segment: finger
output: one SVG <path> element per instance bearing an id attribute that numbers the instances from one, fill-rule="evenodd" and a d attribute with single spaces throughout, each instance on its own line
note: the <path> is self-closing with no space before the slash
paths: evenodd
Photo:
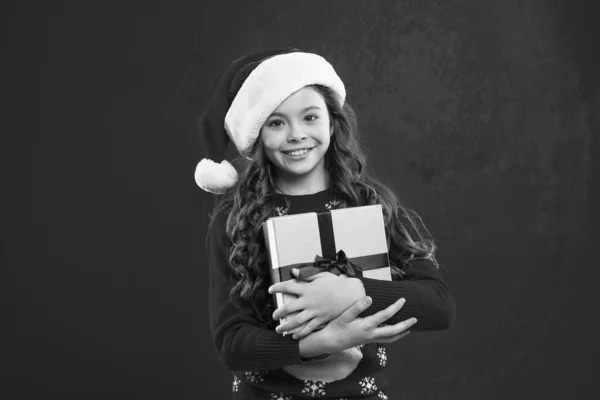
<path id="1" fill-rule="evenodd" d="M 382 338 L 375 341 L 377 343 L 391 343 L 403 338 L 409 334 L 410 334 L 411 331 L 406 331 L 396 335 L 395 335 L 391 337 Z"/>
<path id="2" fill-rule="evenodd" d="M 298 340 L 306 336 L 312 332 L 316 329 L 321 325 L 321 320 L 318 318 L 313 318 L 306 324 L 305 324 L 303 328 L 293 334 L 293 338 Z"/>
<path id="3" fill-rule="evenodd" d="M 275 328 L 275 331 L 284 335 L 284 336 L 290 333 L 288 329 L 289 329 L 290 324 L 289 323 L 290 318 L 291 318 L 298 313 L 290 313 L 292 314 L 288 314 L 285 318 L 279 320 L 280 324 Z"/>
<path id="4" fill-rule="evenodd" d="M 401 298 L 386 308 L 372 315 L 365 318 L 365 322 L 375 324 L 371 326 L 379 326 L 390 318 L 395 314 L 401 309 L 405 302 L 405 298 Z"/>
<path id="5" fill-rule="evenodd" d="M 291 279 L 284 282 L 280 282 L 276 283 L 269 287 L 268 291 L 270 294 L 277 293 L 285 293 L 297 295 L 301 294 L 301 286 L 297 279 Z"/>
<path id="6" fill-rule="evenodd" d="M 279 325 L 276 329 L 277 333 L 288 332 L 288 333 L 296 328 L 301 325 L 312 319 L 313 317 L 312 313 L 307 311 L 303 311 L 301 312 L 287 317 L 285 322 Z"/>
<path id="7" fill-rule="evenodd" d="M 321 270 L 320 268 L 312 267 L 307 267 L 297 270 L 297 274 L 293 274 L 300 280 L 301 280 L 309 282 L 322 277 L 329 273 L 330 272 L 320 272 Z M 292 270 L 292 273 L 294 273 L 294 270 Z"/>
<path id="8" fill-rule="evenodd" d="M 306 323 L 305 323 L 301 325 L 294 328 L 293 328 L 285 333 L 285 335 L 291 335 L 303 328 Z"/>
<path id="9" fill-rule="evenodd" d="M 348 323 L 354 320 L 372 304 L 372 297 L 366 296 L 361 299 L 357 301 L 351 306 L 344 311 L 338 318 L 344 322 Z"/>
<path id="10" fill-rule="evenodd" d="M 396 323 L 396 324 L 380 327 L 374 330 L 374 335 L 383 337 L 392 337 L 401 334 L 409 329 L 417 322 L 417 318 L 410 318 L 406 320 Z"/>
<path id="11" fill-rule="evenodd" d="M 273 320 L 277 320 L 285 317 L 289 314 L 303 310 L 306 306 L 305 307 L 305 302 L 303 298 L 299 298 L 292 301 L 287 302 L 280 307 L 277 308 L 272 315 Z"/>

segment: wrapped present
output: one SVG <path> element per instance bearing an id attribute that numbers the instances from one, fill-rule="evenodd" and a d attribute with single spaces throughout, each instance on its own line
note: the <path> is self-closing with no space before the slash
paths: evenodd
<path id="1" fill-rule="evenodd" d="M 306 213 L 270 218 L 262 224 L 271 270 L 271 277 L 273 284 L 295 278 L 291 272 L 292 268 L 299 268 L 304 277 L 323 271 L 350 276 L 362 276 L 375 279 L 391 280 L 391 270 L 389 264 L 388 252 L 383 215 L 381 205 L 373 205 L 332 210 L 318 213 Z M 298 297 L 288 294 L 274 293 L 276 306 L 278 307 Z"/>

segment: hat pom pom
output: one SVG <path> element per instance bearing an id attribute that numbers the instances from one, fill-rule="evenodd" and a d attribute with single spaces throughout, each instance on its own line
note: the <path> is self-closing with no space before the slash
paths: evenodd
<path id="1" fill-rule="evenodd" d="M 234 186 L 238 178 L 237 170 L 227 161 L 223 160 L 220 164 L 208 159 L 202 159 L 198 164 L 195 171 L 195 180 L 198 186 L 204 190 L 211 193 L 220 194 L 224 193 L 228 189 Z"/>

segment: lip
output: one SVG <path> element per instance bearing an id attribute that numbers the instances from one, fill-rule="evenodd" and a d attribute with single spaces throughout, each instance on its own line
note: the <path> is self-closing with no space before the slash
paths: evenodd
<path id="1" fill-rule="evenodd" d="M 311 150 L 315 147 L 313 146 L 314 147 L 309 147 L 294 149 L 283 150 L 280 152 L 291 152 L 305 150 Z"/>
<path id="2" fill-rule="evenodd" d="M 306 148 L 294 150 L 285 150 L 291 152 L 296 151 L 305 150 L 302 154 L 298 155 L 292 155 L 288 153 L 282 151 L 283 156 L 288 160 L 292 162 L 300 162 L 308 158 L 310 155 L 311 150 L 315 148 L 313 147 L 311 148 Z"/>

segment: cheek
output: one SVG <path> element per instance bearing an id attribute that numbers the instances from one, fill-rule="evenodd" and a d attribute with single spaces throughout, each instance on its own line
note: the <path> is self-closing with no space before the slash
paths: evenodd
<path id="1" fill-rule="evenodd" d="M 331 132 L 328 125 L 326 126 L 324 126 L 320 133 L 320 135 L 322 139 L 322 143 L 325 144 L 329 145 L 329 144 L 331 140 Z"/>
<path id="2" fill-rule="evenodd" d="M 265 140 L 267 141 L 263 141 L 263 145 L 264 149 L 267 154 L 271 153 L 276 152 L 278 148 L 278 144 L 275 141 L 271 140 Z"/>
<path id="3" fill-rule="evenodd" d="M 265 154 L 269 160 L 274 161 L 274 159 L 279 150 L 279 146 L 276 140 L 270 139 L 264 139 L 263 137 L 262 142 L 263 150 Z"/>
<path id="4" fill-rule="evenodd" d="M 263 146 L 263 147 L 267 152 L 276 147 L 276 141 L 274 135 L 270 134 L 270 132 L 266 131 L 261 131 L 260 135 Z"/>

